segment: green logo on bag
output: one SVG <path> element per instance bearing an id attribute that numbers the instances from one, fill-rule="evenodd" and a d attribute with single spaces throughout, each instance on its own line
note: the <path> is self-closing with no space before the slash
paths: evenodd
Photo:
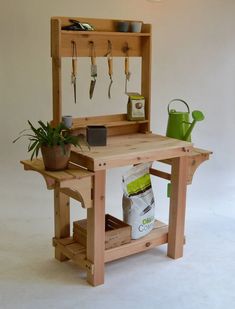
<path id="1" fill-rule="evenodd" d="M 145 224 L 143 225 L 151 223 L 154 219 L 154 216 L 153 216 L 143 219 L 142 224 Z"/>

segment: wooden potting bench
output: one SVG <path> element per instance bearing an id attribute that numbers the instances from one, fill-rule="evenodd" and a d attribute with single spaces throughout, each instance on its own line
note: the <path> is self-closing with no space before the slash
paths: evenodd
<path id="1" fill-rule="evenodd" d="M 124 33 L 116 32 L 116 20 L 73 18 L 83 22 L 88 22 L 95 27 L 95 31 L 90 32 L 62 31 L 60 26 L 68 24 L 69 17 L 53 17 L 51 21 L 51 50 L 53 73 L 53 123 L 57 124 L 61 121 L 62 113 L 61 88 L 61 57 L 71 57 L 71 41 L 75 41 L 79 45 L 78 57 L 89 56 L 89 42 L 93 41 L 96 46 L 96 57 L 104 57 L 107 52 L 107 40 L 112 41 L 113 51 L 113 56 L 124 57 L 123 47 L 127 42 L 130 47 L 129 56 L 136 56 L 141 57 L 141 93 L 145 98 L 146 106 L 145 110 L 146 116 L 144 121 L 127 121 L 127 114 L 109 115 L 79 118 L 74 118 L 72 130 L 76 133 L 84 133 L 86 126 L 92 124 L 99 124 L 106 125 L 108 134 L 107 146 L 93 147 L 81 151 L 74 148 L 71 154 L 69 169 L 61 172 L 50 172 L 45 170 L 41 159 L 21 161 L 26 170 L 33 170 L 42 174 L 46 181 L 48 189 L 54 189 L 55 229 L 53 241 L 56 259 L 62 261 L 70 259 L 87 270 L 87 279 L 90 284 L 96 286 L 104 283 L 104 266 L 107 262 L 150 249 L 156 246 L 167 243 L 167 255 L 175 260 L 183 255 L 186 196 L 187 184 L 191 183 L 193 175 L 199 164 L 208 159 L 211 152 L 194 148 L 191 143 L 170 138 L 151 133 L 150 127 L 151 43 L 151 25 L 143 24 L 142 33 Z M 121 246 L 105 250 L 104 242 L 105 236 L 105 218 L 106 170 L 118 167 L 128 166 L 152 161 L 160 161 L 171 165 L 171 172 L 168 173 L 151 168 L 150 173 L 172 182 L 172 187 L 170 201 L 169 220 L 167 224 L 157 221 L 153 230 L 146 236 L 138 240 L 133 240 L 129 243 Z M 87 244 L 84 246 L 74 241 L 70 234 L 69 198 L 73 198 L 81 202 L 81 206 L 87 209 Z"/>

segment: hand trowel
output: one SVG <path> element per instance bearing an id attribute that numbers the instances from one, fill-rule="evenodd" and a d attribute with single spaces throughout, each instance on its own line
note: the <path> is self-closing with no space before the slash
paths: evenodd
<path id="1" fill-rule="evenodd" d="M 92 42 L 90 42 L 91 50 L 91 78 L 89 94 L 90 99 L 92 99 L 96 82 L 97 72 L 97 67 L 96 63 L 95 50 L 94 43 Z"/>

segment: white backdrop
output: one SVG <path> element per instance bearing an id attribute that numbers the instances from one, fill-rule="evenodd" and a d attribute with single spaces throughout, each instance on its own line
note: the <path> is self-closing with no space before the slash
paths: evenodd
<path id="1" fill-rule="evenodd" d="M 40 119 L 50 121 L 52 114 L 50 40 L 50 16 L 81 16 L 86 17 L 142 20 L 153 25 L 152 97 L 152 132 L 165 134 L 167 119 L 167 103 L 174 98 L 184 98 L 193 109 L 199 109 L 204 112 L 206 120 L 198 125 L 193 133 L 193 141 L 196 146 L 214 151 L 211 160 L 200 167 L 189 190 L 189 201 L 194 205 L 202 203 L 206 199 L 209 208 L 219 201 L 222 213 L 234 214 L 233 207 L 235 182 L 234 177 L 235 168 L 233 162 L 234 151 L 235 107 L 235 42 L 234 38 L 235 18 L 235 2 L 231 0 L 164 0 L 158 4 L 143 0 L 113 1 L 107 0 L 91 1 L 73 0 L 69 1 L 55 0 L 47 1 L 25 0 L 19 1 L 9 0 L 0 2 L 0 36 L 1 40 L 0 55 L 0 80 L 1 128 L 0 132 L 1 148 L 0 170 L 2 203 L 1 207 L 11 201 L 8 189 L 18 193 L 22 198 L 20 186 L 25 188 L 25 192 L 30 189 L 30 185 L 41 194 L 41 198 L 49 204 L 47 191 L 41 185 L 42 181 L 39 176 L 32 173 L 24 173 L 19 163 L 20 159 L 27 158 L 25 142 L 12 145 L 12 140 L 26 125 L 27 118 L 35 122 Z M 122 95 L 124 80 L 123 70 L 116 61 L 113 92 L 113 98 L 110 103 L 107 98 L 107 77 L 105 63 L 98 59 L 99 73 L 102 79 L 96 89 L 94 100 L 90 102 L 88 98 L 89 70 L 89 62 L 83 59 L 80 64 L 80 71 L 78 81 L 78 104 L 74 107 L 71 88 L 69 84 L 70 74 L 70 62 L 64 60 L 64 73 L 63 78 L 65 83 L 63 96 L 68 112 L 81 115 L 113 113 L 125 110 L 126 98 Z M 113 211 L 120 215 L 120 209 L 114 206 L 114 202 L 121 197 L 120 178 L 122 170 L 113 170 L 108 173 L 108 180 L 112 179 L 112 186 L 108 183 L 108 189 L 112 194 L 108 198 Z M 137 61 L 131 63 L 133 78 L 130 87 L 135 91 L 139 86 Z M 166 186 L 160 184 L 156 194 L 164 199 Z M 115 181 L 118 189 L 114 188 Z"/>

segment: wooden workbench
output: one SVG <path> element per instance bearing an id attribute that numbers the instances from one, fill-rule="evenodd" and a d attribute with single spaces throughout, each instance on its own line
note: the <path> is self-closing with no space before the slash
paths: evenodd
<path id="1" fill-rule="evenodd" d="M 85 148 L 81 151 L 77 149 L 72 150 L 69 167 L 66 171 L 58 172 L 49 172 L 45 170 L 41 159 L 21 161 L 25 169 L 39 172 L 46 179 L 47 189 L 54 189 L 54 205 L 55 233 L 53 239 L 53 244 L 55 248 L 55 258 L 60 261 L 72 260 L 87 271 L 87 279 L 90 284 L 96 286 L 104 283 L 104 263 L 149 249 L 162 244 L 167 244 L 167 256 L 176 259 L 182 257 L 183 253 L 186 198 L 186 186 L 192 182 L 193 175 L 200 163 L 208 159 L 211 152 L 194 148 L 191 143 L 169 138 L 151 133 L 151 56 L 152 36 L 151 25 L 143 23 L 141 33 L 125 32 L 116 32 L 118 20 L 100 19 L 73 17 L 52 17 L 51 22 L 52 91 L 53 98 L 52 110 L 53 114 L 52 124 L 56 126 L 61 122 L 63 113 L 62 90 L 62 57 L 74 57 L 72 47 L 75 43 L 78 47 L 78 57 L 90 57 L 90 43 L 92 42 L 96 48 L 96 57 L 107 57 L 108 46 L 112 45 L 112 57 L 122 57 L 124 65 L 127 55 L 124 48 L 128 47 L 128 57 L 139 57 L 141 61 L 141 86 L 140 93 L 145 97 L 145 119 L 141 121 L 128 121 L 127 114 L 102 115 L 77 118 L 73 116 L 73 126 L 70 130 L 75 134 L 86 133 L 86 126 L 96 124 L 105 125 L 107 129 L 107 146 L 101 147 L 93 147 L 89 150 Z M 151 168 L 150 173 L 171 182 L 172 186 L 170 200 L 169 220 L 167 224 L 157 221 L 153 230 L 146 236 L 142 238 L 121 246 L 105 250 L 105 222 L 106 170 L 119 167 L 154 161 L 160 161 L 171 165 L 171 174 Z M 70 209 L 69 205 L 70 197 L 80 202 L 82 207 L 87 208 L 87 242 L 86 247 L 74 241 L 70 234 Z M 62 27 L 70 23 L 70 18 L 82 22 L 89 23 L 94 27 L 95 31 L 70 31 L 62 30 Z M 82 114 L 78 110 L 78 115 Z"/>
<path id="2" fill-rule="evenodd" d="M 183 253 L 186 197 L 186 185 L 191 182 L 192 176 L 199 164 L 209 158 L 210 152 L 194 149 L 191 143 L 177 140 L 154 134 L 131 134 L 122 136 L 110 136 L 106 147 L 93 147 L 89 150 L 85 149 L 81 151 L 74 148 L 71 155 L 71 163 L 68 170 L 61 172 L 52 172 L 44 171 L 42 160 L 22 161 L 25 169 L 37 171 L 45 177 L 48 189 L 54 189 L 55 223 L 55 236 L 52 241 L 55 248 L 55 257 L 61 261 L 71 259 L 79 265 L 87 270 L 87 279 L 90 284 L 96 286 L 104 283 L 104 263 L 149 249 L 162 244 L 168 243 L 167 256 L 176 259 L 182 257 Z M 170 201 L 169 222 L 165 224 L 159 221 L 155 221 L 155 227 L 149 235 L 116 248 L 105 250 L 104 244 L 105 234 L 105 218 L 106 170 L 112 168 L 152 161 L 156 160 L 171 164 L 172 170 L 170 174 L 152 169 L 151 174 L 170 180 L 172 184 L 172 189 Z M 70 196 L 82 202 L 82 206 L 87 209 L 87 244 L 86 248 L 73 240 L 70 236 L 69 201 Z"/>

